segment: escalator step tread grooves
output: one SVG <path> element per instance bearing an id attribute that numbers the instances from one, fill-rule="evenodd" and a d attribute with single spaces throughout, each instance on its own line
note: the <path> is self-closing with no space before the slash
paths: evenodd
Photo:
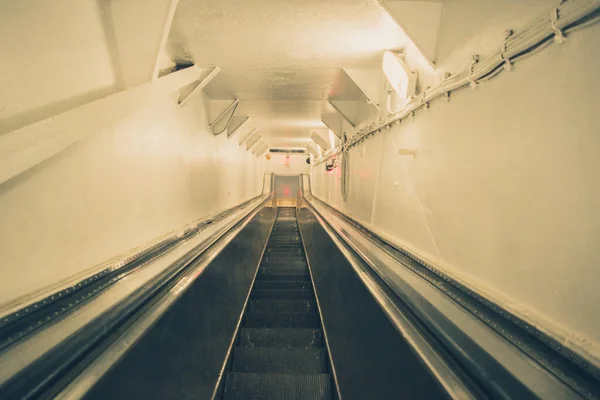
<path id="1" fill-rule="evenodd" d="M 240 347 L 261 347 L 314 348 L 319 348 L 323 346 L 323 340 L 322 331 L 319 329 L 299 328 L 295 329 L 277 328 L 241 328 L 238 345 Z"/>
<path id="2" fill-rule="evenodd" d="M 316 313 L 318 312 L 316 302 L 312 300 L 254 300 L 249 302 L 247 312 L 256 313 L 294 313 L 307 312 Z"/>
<path id="3" fill-rule="evenodd" d="M 285 267 L 279 267 L 275 266 L 269 267 L 265 266 L 261 266 L 259 270 L 259 274 L 258 275 L 257 280 L 260 279 L 262 275 L 278 274 L 291 275 L 298 275 L 309 276 L 306 266 L 294 267 L 289 266 Z"/>
<path id="4" fill-rule="evenodd" d="M 226 379 L 226 385 L 230 390 L 225 393 L 224 400 L 251 399 L 290 400 L 328 400 L 332 399 L 332 386 L 330 374 L 267 374 L 245 373 L 230 373 Z"/>
<path id="5" fill-rule="evenodd" d="M 276 313 L 272 314 L 260 313 L 250 313 L 245 316 L 244 325 L 246 327 L 254 327 L 258 328 L 263 327 L 305 328 L 318 328 L 320 325 L 320 320 L 318 315 L 314 313 L 296 313 L 292 314 L 286 313 Z"/>
<path id="6" fill-rule="evenodd" d="M 307 349 L 295 348 L 284 348 L 264 347 L 260 348 L 246 347 L 239 347 L 235 349 L 232 368 L 234 372 L 260 372 L 283 373 L 327 373 L 327 367 L 326 362 L 327 354 L 324 348 L 311 348 Z"/>
<path id="7" fill-rule="evenodd" d="M 254 290 L 251 294 L 251 299 L 271 299 L 292 300 L 296 299 L 301 300 L 310 300 L 314 299 L 314 294 L 312 289 L 299 289 L 301 290 L 293 289 L 269 290 L 262 290 Z"/>
<path id="8" fill-rule="evenodd" d="M 258 270 L 233 351 L 230 369 L 226 376 L 223 399 L 267 399 L 328 400 L 333 398 L 332 378 L 328 371 L 329 363 L 313 288 L 296 219 L 295 208 L 278 208 L 276 221 Z"/>
<path id="9" fill-rule="evenodd" d="M 300 280 L 305 281 L 310 281 L 310 275 L 306 274 L 297 274 L 269 273 L 265 273 L 259 272 L 258 276 L 257 281 L 270 280 L 284 281 L 288 280 L 292 281 L 296 281 Z"/>
<path id="10" fill-rule="evenodd" d="M 292 289 L 302 290 L 303 289 L 312 289 L 312 285 L 310 281 L 255 281 L 255 289 L 271 290 Z"/>

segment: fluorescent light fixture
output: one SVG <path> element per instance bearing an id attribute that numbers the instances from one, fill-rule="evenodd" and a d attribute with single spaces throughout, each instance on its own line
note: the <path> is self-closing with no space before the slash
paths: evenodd
<path id="1" fill-rule="evenodd" d="M 383 57 L 382 68 L 388 80 L 396 93 L 400 98 L 405 99 L 414 95 L 416 87 L 416 76 L 410 70 L 404 61 L 397 53 L 390 51 L 385 51 Z"/>

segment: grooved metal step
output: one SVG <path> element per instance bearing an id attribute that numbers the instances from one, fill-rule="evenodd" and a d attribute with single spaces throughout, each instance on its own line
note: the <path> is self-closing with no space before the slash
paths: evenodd
<path id="1" fill-rule="evenodd" d="M 306 300 L 253 300 L 248 303 L 246 312 L 253 313 L 300 313 L 305 312 L 316 313 L 318 312 L 317 308 L 316 301 Z"/>
<path id="2" fill-rule="evenodd" d="M 284 272 L 282 273 L 271 273 L 267 274 L 263 273 L 259 273 L 257 277 L 257 282 L 260 281 L 306 281 L 310 282 L 310 276 L 308 272 L 299 274 L 289 274 Z"/>
<path id="3" fill-rule="evenodd" d="M 297 349 L 299 348 L 278 348 L 266 347 L 262 348 L 248 347 L 237 347 L 234 353 L 232 366 L 233 372 L 278 373 L 327 373 L 327 355 L 325 349 L 321 348 Z"/>
<path id="4" fill-rule="evenodd" d="M 265 260 L 261 263 L 261 267 L 265 267 L 296 268 L 303 268 L 306 270 L 308 264 L 304 261 L 298 261 L 284 260 L 277 259 L 273 260 Z"/>
<path id="5" fill-rule="evenodd" d="M 295 216 L 295 208 L 279 208 L 276 222 L 269 239 L 254 282 L 234 347 L 229 371 L 226 376 L 223 399 L 269 399 L 328 400 L 333 398 L 332 376 L 328 372 L 328 356 L 321 326 L 321 322 L 310 275 Z"/>
<path id="6" fill-rule="evenodd" d="M 319 348 L 323 346 L 322 330 L 318 329 L 306 329 L 268 328 L 242 328 L 240 332 L 238 346 L 241 347 L 275 347 L 298 348 Z"/>
<path id="7" fill-rule="evenodd" d="M 253 328 L 268 327 L 273 328 L 277 327 L 294 328 L 318 328 L 320 325 L 320 320 L 318 315 L 314 313 L 308 313 L 303 313 L 250 313 L 246 314 L 244 321 L 244 326 Z"/>
<path id="8" fill-rule="evenodd" d="M 261 266 L 258 271 L 259 275 L 256 279 L 260 279 L 260 274 L 283 274 L 288 275 L 292 274 L 303 275 L 309 275 L 309 272 L 306 266 Z"/>
<path id="9" fill-rule="evenodd" d="M 272 400 L 332 400 L 332 392 L 331 377 L 326 374 L 304 374 L 300 375 L 280 374 L 233 373 L 229 373 L 226 378 L 226 384 L 224 398 L 226 400 L 267 399 Z"/>
<path id="10" fill-rule="evenodd" d="M 299 300 L 314 300 L 314 294 L 312 289 L 304 289 L 302 290 L 254 290 L 251 294 L 251 298 L 256 300 L 263 299 Z"/>
<path id="11" fill-rule="evenodd" d="M 310 281 L 288 281 L 290 280 L 276 281 L 272 280 L 264 281 L 256 281 L 254 286 L 256 290 L 273 290 L 294 289 L 298 290 L 307 289 L 312 289 L 312 285 Z"/>

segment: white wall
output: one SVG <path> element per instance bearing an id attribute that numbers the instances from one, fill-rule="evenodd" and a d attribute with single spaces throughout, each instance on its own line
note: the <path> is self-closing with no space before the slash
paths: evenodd
<path id="1" fill-rule="evenodd" d="M 176 106 L 177 94 L 171 97 L 157 100 L 154 104 L 81 142 L 41 165 L 0 187 L 0 262 L 2 266 L 2 278 L 0 282 L 0 304 L 62 280 L 206 215 L 238 204 L 261 193 L 263 172 L 262 161 L 224 135 L 216 137 L 208 130 L 201 95 L 180 110 Z"/>
<path id="2" fill-rule="evenodd" d="M 0 1 L 0 134 L 7 132 L 117 91 L 117 81 L 110 56 L 110 47 L 98 1 L 94 0 L 19 0 L 19 1 Z"/>
<path id="3" fill-rule="evenodd" d="M 341 200 L 339 171 L 327 175 L 322 164 L 312 168 L 313 194 L 358 219 L 517 313 L 546 330 L 564 338 L 572 346 L 597 354 L 600 338 L 600 300 L 598 267 L 600 260 L 597 244 L 600 240 L 600 178 L 600 118 L 596 96 L 600 89 L 597 77 L 600 61 L 596 55 L 600 40 L 600 25 L 570 34 L 567 44 L 553 46 L 515 65 L 515 69 L 481 85 L 477 90 L 468 89 L 454 93 L 449 103 L 442 100 L 432 103 L 430 110 L 418 112 L 414 120 L 406 120 L 391 130 L 381 132 L 350 151 L 350 193 L 347 203 Z M 417 157 L 396 155 L 399 148 L 417 148 Z"/>
<path id="4" fill-rule="evenodd" d="M 305 154 L 291 154 L 287 155 L 282 153 L 268 153 L 272 156 L 270 160 L 266 160 L 264 155 L 260 158 L 265 159 L 265 167 L 267 172 L 283 175 L 289 175 L 308 174 L 310 171 L 310 166 L 305 162 L 309 155 Z"/>

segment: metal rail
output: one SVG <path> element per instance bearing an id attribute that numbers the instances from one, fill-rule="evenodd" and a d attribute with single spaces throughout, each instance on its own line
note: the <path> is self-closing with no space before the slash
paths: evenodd
<path id="1" fill-rule="evenodd" d="M 1 398 L 35 398 L 55 395 L 59 389 L 73 379 L 117 337 L 127 329 L 130 323 L 134 320 L 180 280 L 192 265 L 218 247 L 230 233 L 234 231 L 252 217 L 270 201 L 271 196 L 268 196 L 245 215 L 223 231 L 217 233 L 203 241 L 184 256 L 113 307 L 96 318 L 87 325 L 61 342 L 38 359 L 25 367 L 0 386 Z M 258 198 L 250 200 L 219 215 L 219 220 L 223 218 Z M 176 238 L 170 247 L 160 247 L 164 252 L 172 249 L 180 241 Z M 133 273 L 134 268 L 118 275 Z M 190 230 L 189 235 L 196 234 L 200 231 Z M 72 310 L 83 303 L 72 304 Z M 108 287 L 101 286 L 96 293 Z M 213 223 L 218 219 L 212 218 Z M 59 323 L 62 318 L 54 322 Z M 117 281 L 112 279 L 111 284 Z"/>
<path id="2" fill-rule="evenodd" d="M 59 291 L 53 293 L 40 300 L 26 306 L 5 316 L 0 319 L 0 351 L 1 351 L 27 336 L 52 323 L 96 296 L 116 282 L 133 273 L 166 254 L 182 243 L 200 233 L 208 226 L 218 222 L 240 209 L 257 200 L 260 195 L 243 203 L 203 220 L 181 232 L 176 233 L 161 241 L 129 256 L 100 271 L 95 274 Z"/>
<path id="3" fill-rule="evenodd" d="M 309 199 L 304 200 L 311 210 L 327 224 L 327 219 L 310 202 L 315 201 L 337 217 L 345 222 L 402 265 L 422 278 L 464 309 L 525 354 L 583 398 L 594 399 L 600 398 L 600 382 L 597 367 L 588 361 L 529 324 L 442 273 L 422 260 L 381 237 L 355 220 L 311 195 Z M 383 289 L 399 300 L 407 295 L 398 293 L 381 272 L 365 263 L 364 266 Z M 352 249 L 347 238 L 339 236 L 340 240 Z M 423 319 L 423 315 L 419 316 L 419 309 L 415 317 Z"/>

